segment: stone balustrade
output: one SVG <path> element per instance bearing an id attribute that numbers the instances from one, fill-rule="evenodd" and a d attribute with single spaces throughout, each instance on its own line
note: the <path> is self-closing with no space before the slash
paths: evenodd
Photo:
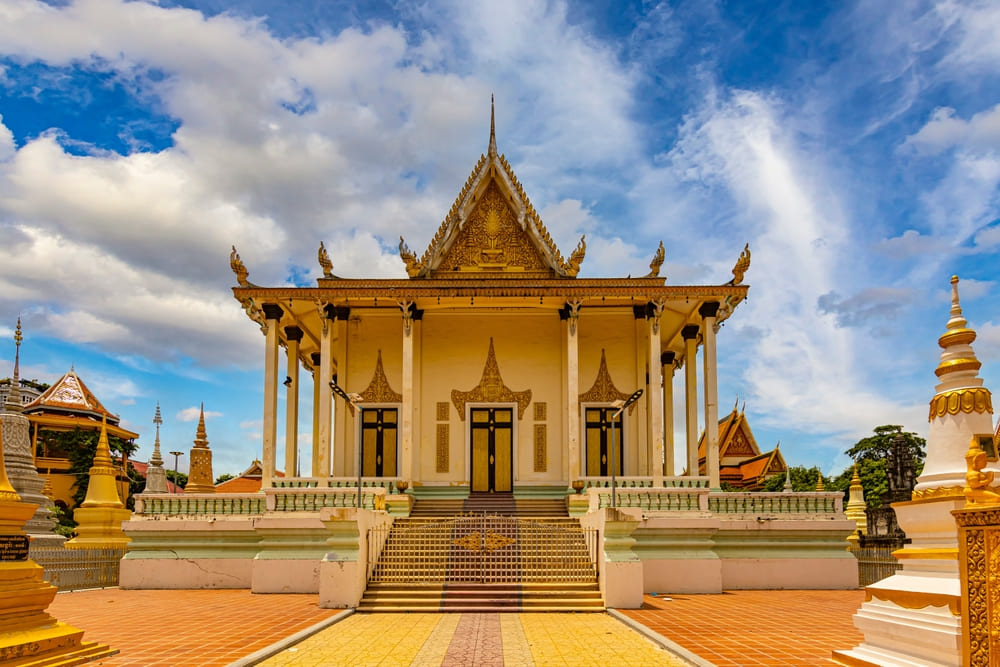
<path id="1" fill-rule="evenodd" d="M 616 507 L 623 508 L 638 508 L 644 511 L 708 511 L 708 489 L 692 488 L 656 487 L 658 488 L 616 488 Z M 597 488 L 589 491 L 590 499 L 591 510 L 612 506 L 611 488 Z"/>
<path id="2" fill-rule="evenodd" d="M 663 477 L 663 488 L 709 488 L 709 477 L 674 476 L 674 477 Z M 652 477 L 615 477 L 615 487 L 620 489 L 643 488 L 651 488 L 655 485 Z M 581 477 L 584 491 L 591 488 L 605 488 L 610 489 L 612 485 L 611 477 Z"/>
<path id="3" fill-rule="evenodd" d="M 792 514 L 807 515 L 828 514 L 838 519 L 843 518 L 843 494 L 839 492 L 737 492 L 733 493 L 713 492 L 708 495 L 708 508 L 713 514 L 732 515 L 745 515 Z"/>
<path id="4" fill-rule="evenodd" d="M 311 512 L 318 511 L 324 508 L 341 508 L 356 507 L 358 495 L 357 485 L 353 487 L 331 488 L 307 488 L 285 489 L 276 488 L 264 489 L 267 511 L 290 512 L 302 511 Z M 384 508 L 386 489 L 381 487 L 363 488 L 361 502 L 364 509 Z"/>
<path id="5" fill-rule="evenodd" d="M 283 478 L 273 478 L 272 483 L 274 488 L 357 488 L 357 478 L 353 477 L 285 477 Z M 399 493 L 396 486 L 398 480 L 394 478 L 368 477 L 362 477 L 362 488 L 384 488 L 389 495 Z"/>
<path id="6" fill-rule="evenodd" d="M 260 494 L 223 494 L 140 494 L 135 496 L 135 515 L 243 515 L 261 515 L 265 510 L 265 497 Z"/>

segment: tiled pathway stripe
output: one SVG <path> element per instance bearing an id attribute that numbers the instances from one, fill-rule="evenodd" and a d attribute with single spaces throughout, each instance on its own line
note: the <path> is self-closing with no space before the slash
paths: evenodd
<path id="1" fill-rule="evenodd" d="M 684 663 L 616 620 L 600 613 L 586 614 L 495 614 L 398 614 L 355 614 L 262 663 L 270 667 L 305 667 L 335 665 L 399 667 L 409 665 L 423 667 L 431 665 L 456 666 L 530 667 L 535 665 L 576 667 L 582 664 L 608 664 L 618 666 L 667 666 L 684 667 Z M 397 642 L 396 634 L 407 634 L 408 640 Z M 422 647 L 414 651 L 414 643 L 424 637 Z M 446 640 L 448 649 L 442 652 L 442 645 Z M 408 632 L 418 626 L 420 632 Z"/>

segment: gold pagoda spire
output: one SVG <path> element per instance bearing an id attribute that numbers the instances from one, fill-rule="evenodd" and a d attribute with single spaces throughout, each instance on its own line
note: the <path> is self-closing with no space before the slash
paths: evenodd
<path id="1" fill-rule="evenodd" d="M 853 467 L 853 473 L 849 489 L 849 499 L 845 509 L 845 514 L 848 519 L 854 521 L 857 528 L 847 539 L 852 545 L 859 540 L 859 534 L 867 534 L 867 518 L 866 511 L 867 507 L 864 497 L 864 491 L 859 474 L 856 461 Z"/>
<path id="2" fill-rule="evenodd" d="M 194 441 L 195 446 L 198 447 L 207 448 L 209 443 L 207 439 L 207 435 L 205 423 L 204 406 L 202 401 L 200 408 L 200 415 L 196 433 L 196 438 Z"/>
<path id="3" fill-rule="evenodd" d="M 67 548 L 73 549 L 122 547 L 131 541 L 122 530 L 122 522 L 130 520 L 131 511 L 125 509 L 117 489 L 116 471 L 113 465 L 107 433 L 107 416 L 102 414 L 102 426 L 93 465 L 89 471 L 89 482 L 85 501 L 74 510 L 73 517 L 77 523 L 76 536 L 63 545 Z"/>
<path id="4" fill-rule="evenodd" d="M 153 422 L 156 429 L 155 433 L 154 450 L 153 454 L 150 460 L 151 465 L 156 466 L 162 466 L 163 462 L 160 449 L 160 427 L 162 423 L 161 413 L 159 404 L 157 403 Z"/>
<path id="5" fill-rule="evenodd" d="M 118 494 L 116 482 L 116 473 L 111 456 L 107 430 L 107 417 L 102 414 L 102 425 L 93 464 L 89 471 L 89 483 L 86 498 L 80 507 L 103 507 L 120 509 L 124 507 Z"/>
<path id="6" fill-rule="evenodd" d="M 950 318 L 946 326 L 946 332 L 940 336 L 938 342 L 943 351 L 941 357 L 941 361 L 934 373 L 940 378 L 952 372 L 971 371 L 974 375 L 980 369 L 981 363 L 976 357 L 971 345 L 977 336 L 976 332 L 967 326 L 967 320 L 964 318 L 959 298 L 958 287 L 959 279 L 957 275 L 951 278 L 952 292 L 952 303 L 950 311 Z"/>
<path id="7" fill-rule="evenodd" d="M 495 126 L 495 112 L 494 97 L 491 93 L 491 109 L 490 132 L 488 151 L 488 155 L 492 157 L 496 157 L 498 153 L 496 141 Z"/>
<path id="8" fill-rule="evenodd" d="M 214 479 L 212 469 L 212 453 L 208 446 L 209 442 L 207 438 L 205 420 L 204 403 L 201 404 L 199 421 L 194 441 L 194 446 L 190 451 L 190 463 L 188 483 L 185 488 L 184 493 L 215 493 Z"/>

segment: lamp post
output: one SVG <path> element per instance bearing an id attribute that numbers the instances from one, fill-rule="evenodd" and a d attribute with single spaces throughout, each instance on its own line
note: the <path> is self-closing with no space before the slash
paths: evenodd
<path id="1" fill-rule="evenodd" d="M 333 392 L 345 401 L 350 407 L 356 407 L 356 403 L 361 397 L 357 394 L 349 394 L 337 384 L 335 380 L 331 379 L 330 386 Z M 362 507 L 362 456 L 361 443 L 359 439 L 358 445 L 357 466 L 357 508 L 359 511 Z"/>
<path id="2" fill-rule="evenodd" d="M 615 425 L 624 409 L 633 404 L 643 393 L 643 389 L 639 389 L 634 392 L 624 401 L 620 399 L 614 402 L 612 406 L 618 408 L 612 417 L 611 430 L 612 440 L 611 455 L 612 491 L 611 496 L 612 504 L 612 508 L 616 508 L 616 465 L 618 458 L 616 455 Z"/>
<path id="3" fill-rule="evenodd" d="M 183 455 L 183 452 L 177 451 L 171 451 L 170 454 L 174 455 L 175 459 L 175 470 L 174 468 L 175 475 L 173 479 L 174 488 L 179 490 L 178 477 L 178 460 L 180 455 Z"/>

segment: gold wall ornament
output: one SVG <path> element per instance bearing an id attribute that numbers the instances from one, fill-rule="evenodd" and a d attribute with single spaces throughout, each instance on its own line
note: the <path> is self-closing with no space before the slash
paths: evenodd
<path id="1" fill-rule="evenodd" d="M 489 344 L 488 356 L 484 367 L 480 382 L 476 387 L 467 392 L 452 390 L 451 394 L 452 402 L 458 411 L 460 418 L 464 421 L 466 417 L 465 405 L 469 402 L 502 403 L 516 403 L 518 407 L 518 420 L 522 419 L 525 410 L 531 401 L 531 390 L 517 392 L 510 389 L 503 382 L 495 355 L 493 338 L 491 336 Z"/>
<path id="2" fill-rule="evenodd" d="M 645 276 L 646 278 L 658 277 L 665 257 L 665 249 L 662 240 L 661 240 L 650 264 L 650 273 Z"/>
<path id="3" fill-rule="evenodd" d="M 234 245 L 233 244 L 230 259 L 230 266 L 236 276 L 239 287 L 248 287 L 251 285 L 248 281 L 248 271 L 241 259 Z"/>
<path id="4" fill-rule="evenodd" d="M 979 436 L 972 436 L 969 449 L 965 456 L 967 464 L 966 483 L 964 494 L 966 501 L 966 506 L 975 505 L 1000 505 L 1000 492 L 992 486 L 995 475 L 995 471 L 984 471 L 987 461 L 987 453 L 979 447 Z"/>
<path id="5" fill-rule="evenodd" d="M 513 210 L 495 182 L 491 181 L 439 264 L 438 270 L 449 273 L 454 271 L 529 272 L 537 273 L 550 271 L 538 250 L 519 224 Z"/>
<path id="6" fill-rule="evenodd" d="M 438 473 L 448 473 L 450 469 L 450 428 L 448 423 L 436 424 L 436 453 L 435 459 L 436 465 L 434 470 Z"/>
<path id="7" fill-rule="evenodd" d="M 732 270 L 733 278 L 730 282 L 731 285 L 737 285 L 742 284 L 746 272 L 749 268 L 751 263 L 751 254 L 749 250 L 749 246 L 748 242 L 745 246 Z"/>
<path id="8" fill-rule="evenodd" d="M 942 417 L 946 414 L 956 415 L 960 413 L 980 413 L 993 414 L 991 392 L 983 387 L 973 387 L 944 392 L 936 395 L 930 400 L 929 421 L 933 421 L 934 417 Z"/>
<path id="9" fill-rule="evenodd" d="M 534 424 L 534 472 L 539 473 L 547 472 L 547 424 Z"/>
<path id="10" fill-rule="evenodd" d="M 607 366 L 605 350 L 602 349 L 599 369 L 594 383 L 588 391 L 579 395 L 579 402 L 584 403 L 612 403 L 617 400 L 625 400 L 629 398 L 629 394 L 619 391 L 614 384 Z M 630 416 L 637 403 L 633 403 L 628 409 Z"/>
<path id="11" fill-rule="evenodd" d="M 912 501 L 921 501 L 936 500 L 944 498 L 960 498 L 964 497 L 964 487 L 956 486 L 949 486 L 945 487 L 938 487 L 914 490 L 912 494 Z"/>
<path id="12" fill-rule="evenodd" d="M 547 402 L 537 402 L 537 400 L 534 404 L 534 421 L 547 421 Z"/>
<path id="13" fill-rule="evenodd" d="M 321 240 L 318 252 L 318 261 L 322 269 L 324 278 L 329 279 L 337 277 L 332 272 L 333 265 L 325 248 L 324 242 Z"/>
<path id="14" fill-rule="evenodd" d="M 962 607 L 962 664 L 977 667 L 991 667 L 1000 663 L 1000 602 L 1000 579 L 995 573 L 1000 572 L 1000 506 L 990 505 L 986 506 L 970 506 L 953 512 L 958 527 L 959 561 Z"/>
<path id="15" fill-rule="evenodd" d="M 368 386 L 364 391 L 360 393 L 361 402 L 372 403 L 402 403 L 402 395 L 392 390 L 384 371 L 381 350 L 378 349 L 376 364 L 373 376 Z"/>
<path id="16" fill-rule="evenodd" d="M 437 421 L 447 421 L 449 418 L 449 402 L 436 402 L 436 417 Z"/>

